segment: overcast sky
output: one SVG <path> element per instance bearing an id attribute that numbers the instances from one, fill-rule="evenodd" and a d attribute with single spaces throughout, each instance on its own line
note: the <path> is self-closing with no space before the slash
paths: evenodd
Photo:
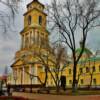
<path id="1" fill-rule="evenodd" d="M 23 14 L 25 13 L 26 9 L 26 4 L 32 1 L 33 0 L 22 0 L 22 1 L 19 6 L 18 13 L 16 15 L 14 24 L 13 28 L 14 32 L 9 32 L 7 36 L 7 34 L 2 35 L 4 30 L 3 31 L 1 25 L 0 28 L 0 74 L 4 73 L 4 70 L 5 66 L 9 66 L 10 68 L 10 65 L 14 62 L 15 52 L 19 50 L 20 50 L 21 40 L 19 32 L 23 29 L 23 23 L 24 25 L 23 18 Z M 6 6 L 1 3 L 0 4 L 0 11 L 5 11 L 5 13 L 8 13 L 8 9 L 9 10 Z M 46 4 L 51 1 L 49 0 L 40 0 L 41 3 Z"/>
<path id="2" fill-rule="evenodd" d="M 23 12 L 24 14 L 26 10 L 25 5 L 29 2 L 33 0 L 26 0 L 26 1 L 21 3 L 17 14 L 15 18 L 14 28 L 15 32 L 9 32 L 10 36 L 8 38 L 4 36 L 2 36 L 2 27 L 0 30 L 1 30 L 0 33 L 0 74 L 4 72 L 4 68 L 5 66 L 9 66 L 10 68 L 10 65 L 14 62 L 15 52 L 19 50 L 20 50 L 21 41 L 19 32 L 23 29 Z M 97 29 L 92 31 L 88 36 L 87 44 L 89 48 L 91 48 L 93 50 L 100 49 L 100 27 L 98 28 Z M 39 0 L 41 3 L 46 4 L 50 2 L 50 0 Z M 0 9 L 4 10 L 5 6 L 4 6 L 0 4 L 1 8 Z"/>

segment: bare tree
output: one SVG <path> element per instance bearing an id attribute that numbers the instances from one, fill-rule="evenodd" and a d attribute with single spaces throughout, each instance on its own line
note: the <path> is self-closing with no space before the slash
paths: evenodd
<path id="1" fill-rule="evenodd" d="M 89 88 L 91 88 L 92 84 L 93 77 L 95 70 L 95 59 L 96 55 L 94 55 L 93 58 L 94 62 L 93 60 L 93 67 L 92 65 L 90 72 L 89 70 L 90 77 L 90 81 Z M 90 59 L 89 62 L 89 69 L 91 65 Z"/>
<path id="2" fill-rule="evenodd" d="M 59 47 L 54 46 L 52 49 L 50 46 L 46 47 L 45 52 L 43 48 L 42 50 L 41 47 L 38 51 L 37 49 L 37 52 L 34 52 L 34 50 L 31 50 L 26 53 L 26 56 L 23 57 L 19 57 L 21 58 L 19 59 L 23 61 L 24 60 L 25 65 L 29 64 L 33 64 L 31 65 L 39 63 L 44 69 L 44 71 L 45 79 L 43 80 L 41 80 L 39 76 L 34 76 L 33 73 L 30 74 L 29 72 L 25 72 L 31 76 L 29 77 L 33 76 L 33 77 L 37 77 L 40 81 L 40 82 L 43 86 L 43 88 L 46 88 L 46 86 L 48 79 L 48 75 L 49 73 L 52 78 L 51 80 L 53 80 L 54 84 L 55 84 L 57 93 L 59 92 L 60 86 L 60 79 L 63 73 L 63 72 L 68 64 L 68 61 L 66 56 L 68 55 L 64 53 L 67 53 L 65 52 L 65 48 L 61 45 L 59 45 Z M 25 60 L 25 57 L 27 58 L 29 56 L 33 57 L 35 58 L 37 62 L 33 61 L 32 62 L 28 62 L 28 60 Z M 66 65 L 66 66 L 64 65 L 65 63 Z"/>
<path id="3" fill-rule="evenodd" d="M 0 29 L 3 31 L 0 33 L 4 33 L 2 34 L 3 36 L 5 32 L 6 33 L 9 33 L 9 30 L 11 32 L 15 32 L 13 25 L 14 27 L 14 22 L 17 12 L 18 14 L 19 2 L 21 2 L 21 0 L 0 0 L 0 4 L 2 8 L 0 8 Z"/>
<path id="4" fill-rule="evenodd" d="M 45 49 L 48 51 L 43 53 L 42 50 L 41 52 L 40 50 L 38 55 L 36 55 L 40 63 L 44 66 L 45 70 L 45 75 L 46 75 L 44 84 L 46 85 L 46 83 L 48 79 L 48 74 L 49 72 L 52 78 L 51 80 L 53 80 L 56 87 L 56 92 L 59 93 L 60 85 L 60 79 L 62 75 L 62 74 L 68 64 L 68 61 L 66 56 L 67 56 L 69 55 L 65 54 L 65 48 L 61 45 L 57 46 L 59 47 L 54 46 L 52 49 L 50 48 Z M 66 65 L 66 66 L 64 65 L 65 63 Z"/>
<path id="5" fill-rule="evenodd" d="M 61 34 L 63 38 L 62 42 L 65 42 L 70 49 L 72 53 L 73 59 L 73 78 L 72 91 L 75 92 L 77 88 L 76 86 L 77 82 L 76 76 L 77 74 L 77 66 L 78 62 L 80 59 L 84 51 L 86 41 L 89 31 L 96 27 L 100 25 L 100 21 L 99 20 L 100 16 L 100 12 L 99 1 L 97 0 L 83 0 L 85 1 L 79 0 L 67 0 L 63 1 L 57 0 L 59 1 L 53 0 L 51 4 L 47 6 L 48 16 L 49 14 L 48 21 L 50 26 L 48 27 L 52 26 L 51 29 L 54 30 L 60 30 L 60 34 Z M 79 55 L 76 55 L 76 50 L 77 42 L 76 42 L 78 37 L 76 37 L 76 34 L 80 34 L 77 36 L 81 36 L 82 43 L 81 47 L 81 51 L 80 51 Z"/>
<path id="6" fill-rule="evenodd" d="M 89 88 L 91 88 L 93 77 L 94 70 L 93 72 L 93 70 L 89 72 L 90 76 L 90 81 Z"/>
<path id="7" fill-rule="evenodd" d="M 28 59 L 28 55 L 29 57 L 31 52 L 31 58 L 33 53 L 32 51 L 28 51 L 27 53 L 17 58 L 16 60 L 21 60 L 23 62 L 22 66 L 23 66 L 20 70 L 22 74 L 23 72 L 24 71 L 28 76 L 29 74 L 30 82 L 31 82 L 30 85 L 30 91 L 32 94 L 32 85 L 33 83 L 32 82 L 33 78 L 37 78 L 37 79 L 40 83 L 42 86 L 44 84 L 40 77 L 31 72 L 24 70 L 22 69 L 24 68 L 25 70 L 25 66 L 29 65 L 33 66 L 38 63 L 39 65 L 40 62 L 29 61 Z M 22 84 L 22 80 L 23 82 L 22 77 L 23 75 L 21 75 L 21 86 Z"/>
<path id="8" fill-rule="evenodd" d="M 25 55 L 23 55 L 16 59 L 17 60 L 21 60 L 23 63 L 23 68 L 25 68 L 26 65 L 30 65 L 33 66 L 38 63 L 39 65 L 39 63 L 42 64 L 40 62 L 30 61 L 26 58 L 31 55 L 31 58 L 33 53 L 32 51 L 28 51 Z M 32 80 L 35 76 L 42 85 L 43 83 L 39 76 L 33 75 L 35 74 L 28 72 L 30 71 L 26 71 L 24 70 L 24 72 L 28 74 L 30 76 L 30 80 Z M 21 71 L 23 71 L 22 69 Z M 30 55 L 30 53 L 31 53 L 31 54 Z M 32 78 L 31 79 L 31 77 L 32 77 Z"/>

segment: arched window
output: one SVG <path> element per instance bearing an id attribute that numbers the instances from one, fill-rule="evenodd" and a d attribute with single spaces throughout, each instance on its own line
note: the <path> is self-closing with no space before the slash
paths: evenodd
<path id="1" fill-rule="evenodd" d="M 83 83 L 84 85 L 84 80 L 83 79 L 80 80 L 82 85 Z"/>
<path id="2" fill-rule="evenodd" d="M 99 66 L 99 72 L 100 70 L 100 64 Z"/>
<path id="3" fill-rule="evenodd" d="M 69 73 L 70 75 L 72 71 L 70 70 L 72 69 L 69 69 Z"/>
<path id="4" fill-rule="evenodd" d="M 28 25 L 32 24 L 31 23 L 31 16 L 29 14 L 28 19 Z"/>
<path id="5" fill-rule="evenodd" d="M 43 24 L 42 23 L 42 16 L 39 16 L 39 25 Z"/>
<path id="6" fill-rule="evenodd" d="M 89 67 L 86 67 L 86 73 L 88 73 L 90 71 Z"/>
<path id="7" fill-rule="evenodd" d="M 96 85 L 97 80 L 95 79 L 93 79 L 93 84 Z"/>
<path id="8" fill-rule="evenodd" d="M 93 72 L 97 71 L 96 70 L 95 66 L 93 66 L 92 69 Z"/>

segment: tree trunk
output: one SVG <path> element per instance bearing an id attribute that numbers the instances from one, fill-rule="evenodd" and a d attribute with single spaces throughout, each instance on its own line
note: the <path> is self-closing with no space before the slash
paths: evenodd
<path id="1" fill-rule="evenodd" d="M 77 82 L 76 77 L 77 69 L 77 65 L 74 61 L 73 72 L 73 78 L 72 91 L 73 93 L 77 91 Z"/>
<path id="2" fill-rule="evenodd" d="M 47 74 L 47 68 L 45 68 L 45 79 L 43 85 L 43 87 L 46 87 L 47 80 L 48 78 L 48 74 L 47 76 L 48 72 Z"/>
<path id="3" fill-rule="evenodd" d="M 91 73 L 91 78 L 89 88 L 90 90 L 92 83 L 92 77 L 93 75 Z"/>
<path id="4" fill-rule="evenodd" d="M 56 93 L 59 94 L 60 90 L 60 89 L 59 85 L 56 85 Z"/>

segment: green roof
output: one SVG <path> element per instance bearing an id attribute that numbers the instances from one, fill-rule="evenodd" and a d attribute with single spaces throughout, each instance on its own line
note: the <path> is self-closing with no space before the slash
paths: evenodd
<path id="1" fill-rule="evenodd" d="M 92 57 L 87 60 L 89 61 L 99 61 L 100 59 L 100 57 Z"/>
<path id="2" fill-rule="evenodd" d="M 88 55 L 92 55 L 92 53 L 88 48 L 84 48 L 84 50 L 83 55 L 84 53 Z M 81 54 L 80 53 L 82 49 L 83 48 L 78 48 L 76 51 L 77 54 Z"/>
<path id="3" fill-rule="evenodd" d="M 87 59 L 86 59 L 82 61 L 82 60 L 78 62 L 81 63 L 85 63 L 91 61 L 89 62 L 100 61 L 100 57 L 91 57 Z"/>

